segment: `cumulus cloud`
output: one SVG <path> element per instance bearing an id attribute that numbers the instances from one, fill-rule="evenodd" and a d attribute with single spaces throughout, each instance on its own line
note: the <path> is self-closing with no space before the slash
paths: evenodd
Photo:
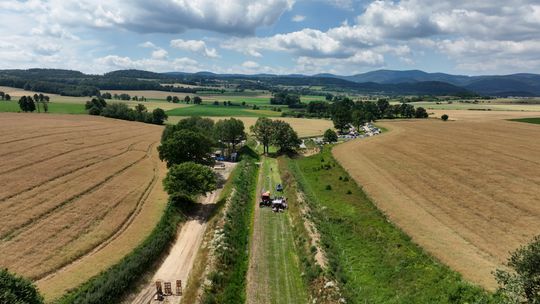
<path id="1" fill-rule="evenodd" d="M 167 58 L 168 54 L 168 52 L 166 50 L 162 49 L 157 49 L 153 51 L 151 55 L 153 59 L 163 59 Z"/>
<path id="2" fill-rule="evenodd" d="M 180 0 L 157 0 L 153 1 L 141 0 L 126 1 L 122 0 L 97 1 L 91 0 L 33 0 L 28 2 L 10 1 L 0 4 L 0 9 L 21 11 L 25 9 L 44 13 L 53 20 L 58 20 L 71 26 L 89 26 L 99 28 L 119 27 L 132 31 L 143 33 L 179 33 L 189 29 L 200 29 L 239 35 L 253 34 L 256 28 L 274 24 L 284 12 L 292 8 L 295 0 L 231 0 L 225 1 L 203 0 L 192 1 Z"/>
<path id="3" fill-rule="evenodd" d="M 296 15 L 294 16 L 290 19 L 294 22 L 303 22 L 306 18 L 305 16 L 301 15 Z"/>
<path id="4" fill-rule="evenodd" d="M 220 56 L 215 48 L 208 48 L 205 42 L 201 40 L 189 40 L 178 39 L 174 40 L 171 40 L 170 45 L 174 48 L 188 51 L 200 54 L 210 58 L 219 58 Z"/>
<path id="5" fill-rule="evenodd" d="M 200 71 L 201 67 L 197 61 L 187 57 L 177 58 L 170 60 L 166 60 L 162 58 L 153 58 L 133 59 L 127 56 L 110 55 L 101 57 L 94 60 L 95 63 L 101 66 L 104 71 L 119 69 L 144 69 L 158 72 L 177 71 L 195 72 Z"/>
<path id="6" fill-rule="evenodd" d="M 256 62 L 252 61 L 246 61 L 242 63 L 242 66 L 249 69 L 255 69 L 261 66 Z"/>

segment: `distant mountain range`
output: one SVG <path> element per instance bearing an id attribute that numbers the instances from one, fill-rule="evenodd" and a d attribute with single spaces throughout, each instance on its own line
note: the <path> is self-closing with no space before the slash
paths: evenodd
<path id="1" fill-rule="evenodd" d="M 368 94 L 403 95 L 439 95 L 474 96 L 478 95 L 503 97 L 512 96 L 540 96 L 540 74 L 524 74 L 475 76 L 455 75 L 440 73 L 429 73 L 418 70 L 401 71 L 389 70 L 380 70 L 349 76 L 344 76 L 324 73 L 310 76 L 297 74 L 284 75 L 262 74 L 251 75 L 239 74 L 218 74 L 205 71 L 194 73 L 177 72 L 161 73 L 139 70 L 120 70 L 107 73 L 103 75 L 89 75 L 76 71 L 53 69 L 30 69 L 28 70 L 0 70 L 0 85 L 28 88 L 45 92 L 77 96 L 84 96 L 105 89 L 135 89 L 170 90 L 174 89 L 161 86 L 161 83 L 180 82 L 190 84 L 220 84 L 224 82 L 237 85 L 242 88 L 270 89 L 276 86 L 295 86 L 299 87 L 320 86 L 330 91 L 346 92 Z"/>
<path id="2" fill-rule="evenodd" d="M 469 91 L 482 95 L 497 96 L 540 96 L 540 74 L 532 74 L 522 73 L 507 75 L 493 75 L 477 76 L 455 75 L 443 73 L 429 73 L 419 70 L 408 70 L 404 71 L 390 70 L 378 70 L 350 76 L 344 76 L 325 73 L 309 76 L 296 74 L 286 75 L 259 74 L 253 75 L 231 74 L 217 74 L 209 72 L 201 72 L 190 75 L 197 75 L 215 77 L 275 78 L 280 78 L 284 77 L 293 78 L 314 78 L 323 79 L 334 78 L 365 85 L 362 87 L 369 87 L 374 88 L 374 84 L 384 85 L 381 90 L 387 89 L 396 85 L 409 88 L 427 86 L 432 87 L 436 84 L 446 92 Z M 176 73 L 164 73 L 170 75 L 172 75 Z M 189 73 L 183 73 L 184 76 Z"/>
<path id="3" fill-rule="evenodd" d="M 540 75 L 536 74 L 528 74 L 524 73 L 507 75 L 477 76 L 454 75 L 442 73 L 429 73 L 418 70 L 399 71 L 391 70 L 379 70 L 350 76 L 342 76 L 330 74 L 323 74 L 313 75 L 316 77 L 331 77 L 338 78 L 359 83 L 372 82 L 383 84 L 391 84 L 414 83 L 430 81 L 444 82 L 450 84 L 484 95 L 505 96 L 540 96 Z"/>

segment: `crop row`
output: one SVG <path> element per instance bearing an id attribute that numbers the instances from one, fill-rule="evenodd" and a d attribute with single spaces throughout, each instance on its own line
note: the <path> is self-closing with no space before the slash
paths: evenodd
<path id="1" fill-rule="evenodd" d="M 58 304 L 88 304 L 111 303 L 118 302 L 137 282 L 142 275 L 152 268 L 175 238 L 178 225 L 186 219 L 179 206 L 186 205 L 190 205 L 190 202 L 182 201 L 170 201 L 167 206 L 162 217 L 154 229 L 144 242 L 140 245 L 131 253 L 125 257 L 117 264 L 93 278 L 73 291 L 65 295 L 55 302 Z"/>

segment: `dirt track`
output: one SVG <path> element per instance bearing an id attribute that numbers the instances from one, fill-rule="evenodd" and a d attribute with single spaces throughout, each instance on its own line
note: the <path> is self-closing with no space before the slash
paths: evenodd
<path id="1" fill-rule="evenodd" d="M 206 229 L 208 216 L 211 208 L 201 208 L 197 215 L 183 223 L 181 228 L 178 233 L 177 239 L 171 249 L 168 255 L 159 267 L 146 287 L 143 288 L 133 300 L 129 300 L 130 303 L 137 304 L 162 303 L 157 301 L 153 301 L 155 294 L 155 282 L 159 280 L 172 283 L 174 293 L 174 288 L 176 280 L 182 280 L 182 286 L 185 287 L 198 250 L 200 246 Z M 218 189 L 205 197 L 200 198 L 200 203 L 208 207 L 216 203 L 218 199 L 222 189 Z M 226 163 L 226 169 L 220 172 L 225 180 L 227 179 L 235 164 Z M 181 298 L 176 296 L 170 296 L 166 298 L 169 303 L 179 303 Z"/>
<path id="2" fill-rule="evenodd" d="M 491 272 L 502 265 L 510 252 L 540 233 L 540 157 L 540 126 L 531 124 L 499 120 L 501 113 L 479 120 L 470 117 L 471 113 L 453 113 L 464 120 L 444 122 L 438 120 L 382 122 L 381 125 L 388 128 L 390 132 L 377 137 L 347 143 L 334 148 L 334 155 L 386 214 L 419 244 L 445 263 L 463 274 L 465 278 L 490 289 L 496 286 Z"/>

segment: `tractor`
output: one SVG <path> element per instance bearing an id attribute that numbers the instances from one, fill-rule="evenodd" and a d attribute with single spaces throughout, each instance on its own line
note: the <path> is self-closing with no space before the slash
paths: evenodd
<path id="1" fill-rule="evenodd" d="M 269 207 L 272 205 L 272 201 L 270 192 L 268 191 L 261 193 L 261 199 L 259 203 L 259 206 L 262 207 Z"/>

